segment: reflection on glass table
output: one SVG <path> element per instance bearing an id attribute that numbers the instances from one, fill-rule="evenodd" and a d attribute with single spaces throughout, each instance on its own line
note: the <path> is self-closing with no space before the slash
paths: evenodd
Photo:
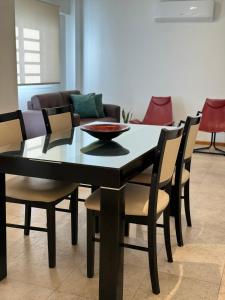
<path id="1" fill-rule="evenodd" d="M 1 145 L 0 148 L 0 152 L 1 154 L 10 155 L 23 155 L 24 147 L 24 142 L 17 142 L 17 143 L 6 145 Z"/>
<path id="2" fill-rule="evenodd" d="M 129 154 L 129 150 L 123 147 L 118 143 L 113 141 L 98 141 L 94 142 L 85 147 L 81 148 L 80 151 L 84 154 L 96 156 L 118 156 L 125 155 Z"/>
<path id="3" fill-rule="evenodd" d="M 47 151 L 55 147 L 68 144 L 69 145 L 73 144 L 74 128 L 70 129 L 72 130 L 56 132 L 51 134 L 48 134 L 45 138 L 43 149 L 43 153 L 47 153 Z"/>

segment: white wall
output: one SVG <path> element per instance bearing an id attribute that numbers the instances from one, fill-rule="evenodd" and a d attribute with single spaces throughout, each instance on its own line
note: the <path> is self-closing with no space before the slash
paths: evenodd
<path id="1" fill-rule="evenodd" d="M 83 87 L 85 92 L 94 91 L 103 93 L 104 102 L 116 103 L 127 109 L 132 109 L 136 117 L 143 118 L 151 95 L 171 95 L 173 99 L 175 120 L 184 119 L 187 114 L 194 114 L 201 109 L 206 97 L 219 98 L 225 98 L 225 6 L 222 0 L 217 1 L 216 20 L 211 23 L 155 23 L 152 18 L 153 14 L 154 0 L 84 0 L 84 52 Z M 220 138 L 225 141 L 223 133 Z M 199 138 L 205 140 L 205 135 Z"/>
<path id="2" fill-rule="evenodd" d="M 15 33 L 14 8 L 14 0 L 8 0 L 6 1 L 0 1 L 0 39 L 1 43 L 0 50 L 0 73 L 1 71 L 0 80 L 0 113 L 12 111 L 18 109 L 17 90 L 16 63 L 16 56 Z"/>

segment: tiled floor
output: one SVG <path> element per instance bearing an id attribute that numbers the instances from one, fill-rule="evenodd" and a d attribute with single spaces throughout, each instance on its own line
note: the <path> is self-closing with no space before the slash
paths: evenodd
<path id="1" fill-rule="evenodd" d="M 200 154 L 195 154 L 193 158 L 191 185 L 191 205 L 193 228 L 187 228 L 183 215 L 183 228 L 185 247 L 178 248 L 176 244 L 173 219 L 171 219 L 171 228 L 174 262 L 170 265 L 166 260 L 162 233 L 158 229 L 158 257 L 161 292 L 158 297 L 151 293 L 148 269 L 148 262 L 146 253 L 125 249 L 124 296 L 125 300 L 169 299 L 187 300 L 211 299 L 225 299 L 225 273 L 224 269 L 225 257 L 225 157 Z M 85 245 L 86 227 L 84 203 L 79 203 L 79 244 L 72 247 L 70 241 L 70 219 L 69 214 L 57 212 L 57 267 L 53 269 L 48 269 L 46 233 L 31 232 L 30 237 L 23 237 L 23 230 L 7 229 L 8 239 L 8 277 L 0 283 L 0 300 L 9 300 L 20 299 L 26 300 L 43 299 L 55 300 L 59 299 L 70 300 L 98 299 L 98 244 L 96 254 L 96 273 L 93 279 L 86 279 Z M 9 204 L 7 208 L 8 220 L 12 222 L 23 222 L 23 206 Z M 146 228 L 142 226 L 131 226 L 130 240 L 142 243 L 143 238 L 146 242 Z M 44 211 L 33 209 L 32 224 L 45 226 L 46 219 Z M 81 191 L 84 197 L 86 191 Z M 69 205 L 65 201 L 64 206 Z"/>

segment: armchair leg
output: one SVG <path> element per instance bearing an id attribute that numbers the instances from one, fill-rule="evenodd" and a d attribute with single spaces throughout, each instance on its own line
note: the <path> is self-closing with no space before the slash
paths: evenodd
<path id="1" fill-rule="evenodd" d="M 24 225 L 27 227 L 30 227 L 31 219 L 31 206 L 29 204 L 25 204 L 25 221 Z M 29 235 L 30 231 L 29 229 L 24 229 L 24 235 Z"/>
<path id="2" fill-rule="evenodd" d="M 87 244 L 86 242 L 87 248 L 87 276 L 88 278 L 92 278 L 94 275 L 94 263 L 95 247 L 95 243 L 94 239 L 95 235 L 95 225 L 96 217 L 93 212 L 93 211 L 87 209 Z"/>
<path id="3" fill-rule="evenodd" d="M 214 133 L 211 133 L 211 140 L 209 146 L 197 148 L 195 149 L 194 150 L 195 153 L 203 153 L 205 152 L 200 150 L 208 150 L 212 147 L 214 139 Z"/>
<path id="4" fill-rule="evenodd" d="M 76 245 L 77 244 L 78 236 L 78 189 L 76 189 L 71 195 L 70 205 L 71 215 L 71 235 L 72 245 Z"/>
<path id="5" fill-rule="evenodd" d="M 48 246 L 48 252 L 49 264 L 49 268 L 54 268 L 56 264 L 56 239 L 55 220 L 55 207 L 53 206 L 49 206 L 47 209 L 47 228 Z"/>
<path id="6" fill-rule="evenodd" d="M 225 151 L 221 149 L 216 146 L 216 133 L 214 134 L 214 138 L 213 145 L 215 150 L 219 152 L 221 152 L 217 154 L 224 155 L 225 155 Z"/>
<path id="7" fill-rule="evenodd" d="M 197 153 L 213 154 L 216 155 L 225 155 L 225 151 L 221 149 L 216 146 L 216 133 L 211 133 L 211 141 L 209 145 L 210 146 L 198 148 L 194 149 L 194 152 Z M 205 151 L 203 150 L 208 150 L 212 147 L 218 152 L 213 152 Z"/>

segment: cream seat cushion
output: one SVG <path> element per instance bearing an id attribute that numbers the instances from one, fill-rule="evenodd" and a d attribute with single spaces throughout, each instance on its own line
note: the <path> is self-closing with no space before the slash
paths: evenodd
<path id="1" fill-rule="evenodd" d="M 128 215 L 143 216 L 147 216 L 148 214 L 148 209 L 149 197 L 150 187 L 134 184 L 128 183 L 125 189 L 125 214 Z M 100 189 L 98 189 L 87 198 L 85 203 L 87 208 L 91 210 L 100 211 Z M 157 214 L 159 214 L 165 209 L 169 202 L 169 195 L 164 191 L 159 189 L 158 194 Z"/>
<path id="2" fill-rule="evenodd" d="M 189 179 L 190 177 L 190 172 L 188 170 L 184 169 L 183 168 L 182 177 L 182 184 L 186 183 Z M 175 176 L 174 174 L 172 181 L 172 185 L 175 185 Z"/>
<path id="3" fill-rule="evenodd" d="M 150 167 L 146 169 L 130 180 L 130 182 L 142 183 L 145 184 L 150 185 L 151 183 L 151 176 L 153 167 L 151 165 Z"/>
<path id="4" fill-rule="evenodd" d="M 30 201 L 41 202 L 53 202 L 70 194 L 79 186 L 75 183 L 53 180 L 43 179 L 31 177 L 17 176 L 6 176 L 6 196 L 12 198 Z"/>
<path id="5" fill-rule="evenodd" d="M 139 174 L 135 177 L 130 180 L 130 182 L 140 183 L 148 185 L 152 184 L 151 183 L 151 181 L 152 167 L 150 167 L 146 169 L 141 173 Z M 190 172 L 188 170 L 184 169 L 183 168 L 182 177 L 182 184 L 186 183 L 190 177 Z M 174 186 L 175 182 L 175 174 L 173 177 L 172 183 Z"/>

